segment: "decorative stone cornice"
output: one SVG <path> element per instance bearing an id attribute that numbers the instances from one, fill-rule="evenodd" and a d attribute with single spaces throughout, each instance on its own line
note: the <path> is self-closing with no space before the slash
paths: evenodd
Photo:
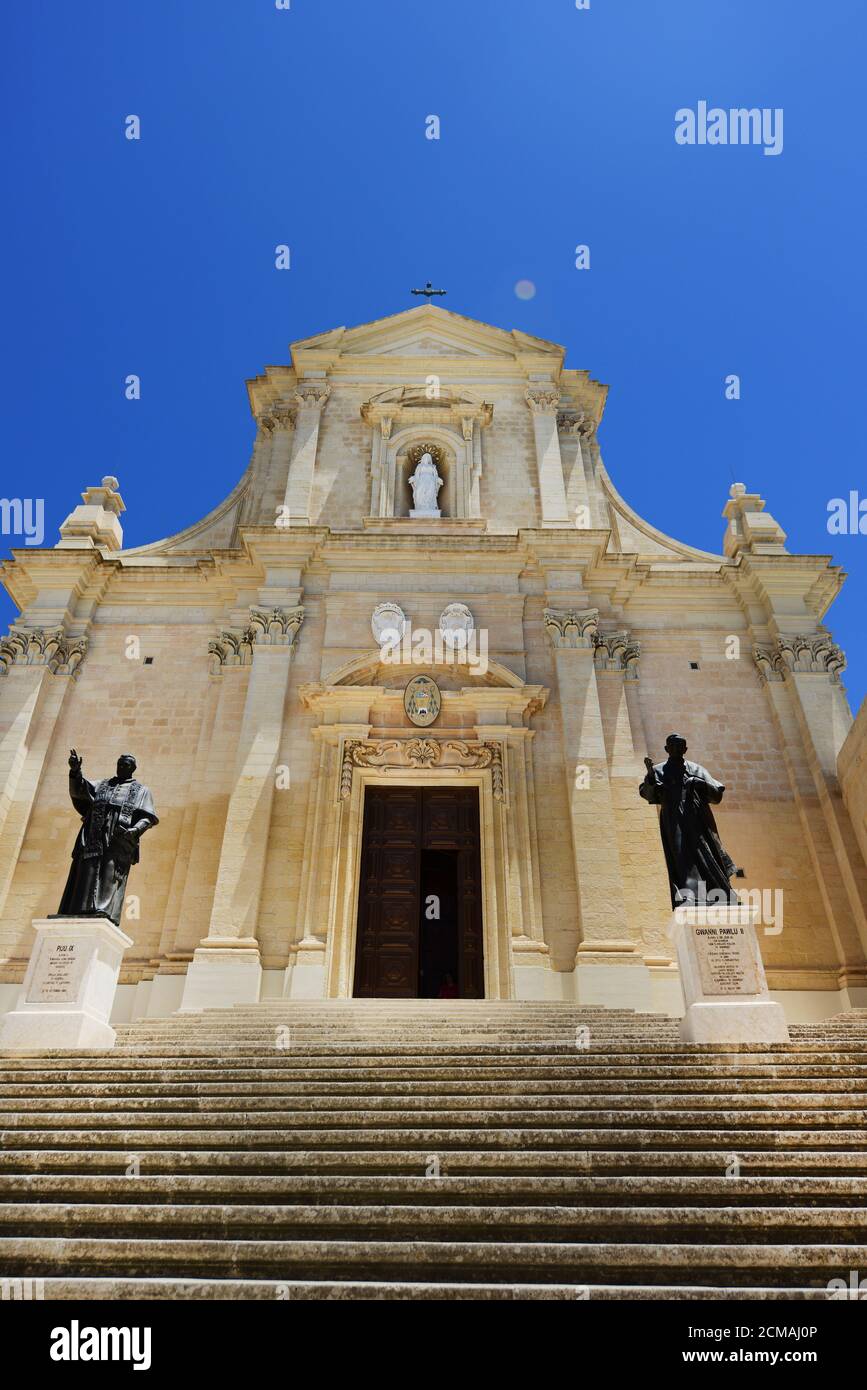
<path id="1" fill-rule="evenodd" d="M 301 606 L 288 610 L 277 607 L 268 610 L 251 607 L 249 624 L 243 629 L 221 631 L 219 638 L 211 641 L 208 648 L 212 673 L 217 674 L 225 667 L 250 665 L 254 646 L 272 646 L 293 647 L 296 636 L 304 619 L 304 610 Z"/>
<path id="2" fill-rule="evenodd" d="M 826 676 L 835 684 L 839 683 L 840 674 L 846 665 L 846 658 L 840 647 L 826 634 L 814 634 L 810 636 L 785 636 L 778 639 L 776 643 L 768 645 L 756 645 L 753 650 L 753 658 L 762 682 L 783 680 L 787 672 L 798 674 L 815 674 Z"/>
<path id="3" fill-rule="evenodd" d="M 343 746 L 340 782 L 340 798 L 344 800 L 350 797 L 354 768 L 370 767 L 382 772 L 428 769 L 440 769 L 455 772 L 491 769 L 493 796 L 501 802 L 506 798 L 502 748 L 499 742 L 455 740 L 417 737 L 405 740 L 397 739 L 378 741 L 347 739 Z"/>
<path id="4" fill-rule="evenodd" d="M 598 610 L 594 609 L 581 612 L 573 610 L 557 610 L 545 608 L 544 613 L 544 624 L 549 637 L 555 649 L 566 648 L 589 648 L 594 646 L 597 634 Z"/>
<path id="5" fill-rule="evenodd" d="M 86 654 L 88 642 L 87 636 L 71 637 L 65 634 L 62 628 L 45 629 L 41 628 L 21 629 L 13 627 L 8 635 L 0 641 L 0 676 L 6 675 L 13 664 L 46 666 L 55 675 L 74 676 Z"/>
<path id="6" fill-rule="evenodd" d="M 555 413 L 560 400 L 560 393 L 558 389 L 553 387 L 533 387 L 526 389 L 525 398 L 528 406 L 533 414 L 551 415 Z"/>
<path id="7" fill-rule="evenodd" d="M 602 670 L 623 672 L 625 680 L 638 680 L 638 666 L 641 650 L 640 643 L 631 639 L 627 631 L 612 633 L 595 633 L 593 639 L 594 653 L 597 667 Z"/>

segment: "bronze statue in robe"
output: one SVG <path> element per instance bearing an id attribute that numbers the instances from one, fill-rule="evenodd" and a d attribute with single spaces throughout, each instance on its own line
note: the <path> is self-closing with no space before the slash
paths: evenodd
<path id="1" fill-rule="evenodd" d="M 737 869 L 721 843 L 711 807 L 721 802 L 725 787 L 711 776 L 704 767 L 685 759 L 686 741 L 680 734 L 670 734 L 665 743 L 668 760 L 654 766 L 650 758 L 645 758 L 647 773 L 638 790 L 643 799 L 660 807 L 659 824 L 670 884 L 672 907 L 708 902 L 719 904 L 739 901 L 729 881 Z"/>
<path id="2" fill-rule="evenodd" d="M 57 916 L 104 916 L 119 925 L 130 867 L 139 862 L 139 842 L 142 835 L 158 822 L 149 788 L 134 779 L 136 759 L 127 753 L 118 759 L 116 775 L 94 783 L 83 777 L 81 757 L 72 748 L 69 759 L 69 790 L 72 803 L 83 819 L 72 852 L 72 863 Z"/>

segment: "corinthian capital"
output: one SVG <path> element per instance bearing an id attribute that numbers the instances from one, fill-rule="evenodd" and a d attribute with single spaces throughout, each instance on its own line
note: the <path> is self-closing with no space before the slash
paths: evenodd
<path id="1" fill-rule="evenodd" d="M 277 646 L 293 646 L 296 635 L 301 626 L 304 616 L 304 609 L 301 606 L 287 610 L 277 607 L 267 610 L 250 608 L 250 625 L 248 631 L 254 644 Z"/>
<path id="2" fill-rule="evenodd" d="M 839 684 L 841 671 L 846 668 L 846 656 L 828 633 L 817 633 L 807 636 L 783 636 L 770 646 L 756 646 L 753 650 L 753 658 L 763 682 L 784 679 L 787 672 L 826 676 L 835 684 Z"/>
<path id="3" fill-rule="evenodd" d="M 323 381 L 321 382 L 300 382 L 294 394 L 294 399 L 300 408 L 311 408 L 321 412 L 326 405 L 332 391 L 331 385 Z"/>
<path id="4" fill-rule="evenodd" d="M 604 670 L 622 671 L 626 679 L 633 680 L 638 679 L 638 664 L 641 650 L 640 643 L 631 639 L 627 631 L 610 633 L 597 633 L 593 640 L 597 668 Z"/>
<path id="5" fill-rule="evenodd" d="M 556 412 L 560 399 L 560 391 L 553 387 L 530 387 L 525 394 L 526 403 L 533 414 L 552 415 Z"/>
<path id="6" fill-rule="evenodd" d="M 594 646 L 597 633 L 598 609 L 593 609 L 584 611 L 544 609 L 544 621 L 546 630 L 554 648 L 589 648 Z"/>
<path id="7" fill-rule="evenodd" d="M 271 435 L 275 430 L 288 429 L 294 424 L 296 414 L 296 407 L 287 402 L 281 401 L 270 404 L 257 418 L 260 429 L 265 435 Z"/>
<path id="8" fill-rule="evenodd" d="M 557 423 L 559 431 L 563 434 L 578 434 L 581 432 L 585 417 L 583 412 L 567 410 L 558 412 Z"/>
<path id="9" fill-rule="evenodd" d="M 5 675 L 13 664 L 46 666 L 52 674 L 74 676 L 86 654 L 88 643 L 87 636 L 73 637 L 66 634 L 62 627 L 49 629 L 13 627 L 5 638 L 0 639 L 0 676 Z"/>

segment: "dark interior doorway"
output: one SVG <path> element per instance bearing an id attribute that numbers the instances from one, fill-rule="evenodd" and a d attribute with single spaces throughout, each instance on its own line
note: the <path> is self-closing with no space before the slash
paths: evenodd
<path id="1" fill-rule="evenodd" d="M 365 796 L 354 985 L 355 997 L 484 998 L 479 808 L 477 788 L 434 786 L 429 788 L 369 787 Z"/>
<path id="2" fill-rule="evenodd" d="M 419 998 L 459 997 L 459 968 L 457 883 L 458 879 L 458 850 L 422 850 L 420 858 Z"/>

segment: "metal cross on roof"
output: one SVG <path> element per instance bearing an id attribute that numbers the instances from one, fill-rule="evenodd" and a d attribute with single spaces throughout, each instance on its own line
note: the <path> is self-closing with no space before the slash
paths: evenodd
<path id="1" fill-rule="evenodd" d="M 433 289 L 432 282 L 428 281 L 423 289 L 412 288 L 411 293 L 414 295 L 421 295 L 429 299 L 433 296 L 444 296 L 447 292 L 442 289 Z"/>

